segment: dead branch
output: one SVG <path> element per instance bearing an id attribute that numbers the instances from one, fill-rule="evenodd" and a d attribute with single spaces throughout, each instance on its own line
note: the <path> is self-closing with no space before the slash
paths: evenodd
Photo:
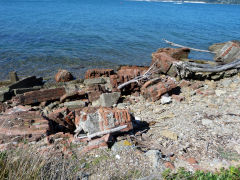
<path id="1" fill-rule="evenodd" d="M 172 45 L 170 46 L 174 46 L 178 47 L 192 49 L 190 50 L 201 52 L 214 53 L 212 52 L 207 50 L 203 50 L 189 47 L 174 43 L 169 41 L 165 39 L 162 40 L 166 42 L 166 43 Z"/>
<path id="2" fill-rule="evenodd" d="M 126 82 L 118 86 L 117 88 L 120 89 L 128 85 L 128 84 L 135 83 L 140 83 L 138 82 L 145 79 L 149 79 L 156 70 L 155 71 L 155 67 L 156 61 L 155 63 L 151 65 L 147 71 L 142 75 L 138 76 L 133 79 Z"/>
<path id="3" fill-rule="evenodd" d="M 121 130 L 127 127 L 127 125 L 122 125 L 124 126 L 120 126 L 112 129 L 99 132 L 91 134 L 86 136 L 78 137 L 80 139 L 88 138 L 90 140 L 95 137 L 100 136 L 107 134 L 113 133 Z"/>

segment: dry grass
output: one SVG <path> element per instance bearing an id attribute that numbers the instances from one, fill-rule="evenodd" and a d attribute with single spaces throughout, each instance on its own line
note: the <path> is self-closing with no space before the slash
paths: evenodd
<path id="1" fill-rule="evenodd" d="M 29 148 L 22 148 L 10 151 L 0 152 L 0 179 L 18 180 L 22 180 L 55 179 L 77 179 L 77 177 L 81 178 L 81 167 L 80 169 L 81 162 L 71 157 L 66 158 L 62 156 L 45 156 L 37 151 L 33 148 L 27 147 Z"/>

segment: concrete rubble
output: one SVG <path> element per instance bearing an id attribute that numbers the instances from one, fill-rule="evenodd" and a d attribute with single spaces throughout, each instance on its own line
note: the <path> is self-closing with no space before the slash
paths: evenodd
<path id="1" fill-rule="evenodd" d="M 14 71 L 9 74 L 10 81 L 0 81 L 0 144 L 5 144 L 12 143 L 19 144 L 23 141 L 33 142 L 37 143 L 45 138 L 49 144 L 57 139 L 61 139 L 67 138 L 70 143 L 84 145 L 80 149 L 80 153 L 84 154 L 94 149 L 113 147 L 115 153 L 119 151 L 115 148 L 125 149 L 118 144 L 129 146 L 131 150 L 137 146 L 143 150 L 152 163 L 155 170 L 161 165 L 172 169 L 176 168 L 169 159 L 174 155 L 166 155 L 169 149 L 165 148 L 167 144 L 160 145 L 152 141 L 148 131 L 149 127 L 163 120 L 175 117 L 174 112 L 160 116 L 164 111 L 164 107 L 168 107 L 173 106 L 178 103 L 184 103 L 194 96 L 200 95 L 206 97 L 213 95 L 220 98 L 228 93 L 221 89 L 216 89 L 216 84 L 214 80 L 225 77 L 229 77 L 238 74 L 238 69 L 227 74 L 219 76 L 215 79 L 206 75 L 203 81 L 196 80 L 196 73 L 193 79 L 179 79 L 177 72 L 174 68 L 173 63 L 186 60 L 191 49 L 186 48 L 161 48 L 152 54 L 152 61 L 150 65 L 156 65 L 157 69 L 149 79 L 145 79 L 136 83 L 131 83 L 118 90 L 118 86 L 146 73 L 150 67 L 134 66 L 121 66 L 118 70 L 108 69 L 88 69 L 85 75 L 85 79 L 79 79 L 73 80 L 71 73 L 65 70 L 59 70 L 55 77 L 56 83 L 48 85 L 40 78 L 33 76 L 25 78 L 19 79 Z M 217 53 L 215 59 L 218 63 L 227 63 L 239 57 L 239 44 L 236 42 L 229 42 L 209 48 Z M 164 138 L 169 140 L 174 143 L 181 140 L 182 137 L 167 126 L 154 136 L 155 140 Z M 215 127 L 211 117 L 206 117 L 200 120 L 201 125 L 208 127 Z M 151 117 L 151 114 L 157 114 L 155 122 L 146 120 Z M 236 88 L 230 81 L 226 86 L 230 85 L 234 88 Z M 152 149 L 151 146 L 158 147 L 157 149 Z M 135 109 L 130 108 L 137 105 Z M 147 110 L 151 113 L 145 112 Z"/>

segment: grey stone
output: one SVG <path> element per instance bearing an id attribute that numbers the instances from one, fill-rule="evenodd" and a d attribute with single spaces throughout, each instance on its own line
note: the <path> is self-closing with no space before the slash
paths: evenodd
<path id="1" fill-rule="evenodd" d="M 38 90 L 42 89 L 41 88 L 40 86 L 36 86 L 36 87 L 29 88 L 25 88 L 13 89 L 14 95 L 22 94 L 28 92 Z"/>
<path id="2" fill-rule="evenodd" d="M 86 79 L 84 80 L 84 84 L 88 86 L 91 85 L 101 84 L 105 84 L 106 83 L 105 79 L 100 77 L 100 78 Z"/>
<path id="3" fill-rule="evenodd" d="M 100 107 L 101 105 L 99 99 L 97 100 L 92 102 L 92 106 L 95 107 Z"/>
<path id="4" fill-rule="evenodd" d="M 71 108 L 78 108 L 85 107 L 86 106 L 86 102 L 81 100 L 77 100 L 75 101 L 65 102 L 64 105 L 64 107 Z"/>
<path id="5" fill-rule="evenodd" d="M 152 163 L 154 168 L 157 169 L 161 163 L 162 154 L 161 153 L 159 150 L 150 150 L 145 153 L 145 154 L 149 159 Z"/>
<path id="6" fill-rule="evenodd" d="M 104 107 L 110 107 L 117 103 L 119 99 L 121 94 L 119 93 L 121 92 L 115 92 L 111 93 L 104 93 L 100 95 L 99 101 L 101 106 Z"/>
<path id="7" fill-rule="evenodd" d="M 10 85 L 9 84 L 9 89 L 11 90 L 21 88 L 29 88 L 35 86 L 39 86 L 43 85 L 43 79 L 41 78 L 36 78 L 36 76 L 30 76 L 32 77 L 28 77 L 20 80 Z"/>
<path id="8" fill-rule="evenodd" d="M 117 104 L 117 108 L 122 109 L 124 109 L 128 107 L 129 105 L 130 107 L 130 103 L 128 102 L 126 103 L 119 103 Z"/>
<path id="9" fill-rule="evenodd" d="M 7 100 L 11 98 L 11 96 L 10 89 L 7 87 L 1 87 L 0 90 L 0 102 L 6 101 Z"/>
<path id="10" fill-rule="evenodd" d="M 9 74 L 10 80 L 11 82 L 15 82 L 19 81 L 19 79 L 16 73 L 17 72 L 10 72 Z"/>
<path id="11" fill-rule="evenodd" d="M 161 104 L 168 104 L 172 102 L 172 98 L 169 96 L 162 96 L 160 102 L 161 100 Z"/>
<path id="12" fill-rule="evenodd" d="M 122 140 L 124 141 L 120 141 L 115 143 L 114 144 L 111 148 L 112 151 L 115 152 L 125 151 L 130 149 L 134 149 L 132 148 L 136 147 L 126 140 Z"/>

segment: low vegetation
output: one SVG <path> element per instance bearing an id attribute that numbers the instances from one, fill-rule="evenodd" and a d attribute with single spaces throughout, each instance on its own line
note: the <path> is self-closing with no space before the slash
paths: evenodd
<path id="1" fill-rule="evenodd" d="M 178 169 L 178 171 L 177 172 L 173 172 L 169 169 L 165 170 L 162 175 L 165 180 L 183 180 L 181 179 L 190 180 L 240 180 L 240 167 L 229 167 L 231 168 L 227 169 L 222 168 L 221 170 L 214 173 L 211 172 L 197 171 L 193 173 L 194 172 L 187 171 L 183 168 Z"/>

